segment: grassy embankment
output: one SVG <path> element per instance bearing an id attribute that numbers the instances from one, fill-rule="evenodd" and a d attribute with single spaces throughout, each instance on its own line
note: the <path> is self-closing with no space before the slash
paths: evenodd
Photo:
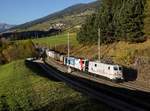
<path id="1" fill-rule="evenodd" d="M 0 66 L 0 110 L 4 111 L 10 111 L 8 110 L 15 111 L 30 111 L 34 110 L 38 111 L 46 111 L 44 110 L 55 111 L 83 111 L 104 110 L 104 107 L 96 103 L 84 96 L 68 87 L 65 83 L 50 80 L 50 79 L 39 76 L 45 73 L 40 70 L 36 70 L 39 68 L 35 67 L 32 67 L 33 70 L 28 69 L 24 63 L 24 61 L 20 60 L 21 61 L 12 62 L 3 66 Z"/>
<path id="2" fill-rule="evenodd" d="M 149 43 L 150 45 L 150 40 L 145 41 L 147 42 L 141 43 L 137 43 L 139 44 L 133 43 L 133 44 L 125 42 L 119 42 L 107 45 L 102 45 L 101 48 L 101 56 L 105 58 L 106 57 L 111 57 L 115 63 L 116 63 L 127 66 L 132 65 L 130 64 L 134 63 L 134 59 L 139 56 L 145 57 L 149 57 L 150 52 L 147 50 L 150 48 Z M 98 52 L 97 45 L 84 46 L 79 44 L 76 39 L 76 34 L 71 34 L 70 38 L 71 52 L 72 55 L 78 56 L 91 59 L 96 59 L 97 55 L 97 50 Z M 67 51 L 65 48 L 67 48 L 67 34 L 65 34 L 63 35 L 55 36 L 51 37 L 36 39 L 33 40 L 34 43 L 37 43 L 42 46 L 46 46 L 51 48 L 55 48 L 56 45 L 56 50 L 59 50 L 66 53 L 65 51 Z M 64 51 L 63 49 L 64 48 Z"/>

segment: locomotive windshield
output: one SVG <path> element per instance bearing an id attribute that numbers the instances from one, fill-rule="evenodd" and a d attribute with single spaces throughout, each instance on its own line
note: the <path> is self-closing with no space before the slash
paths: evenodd
<path id="1" fill-rule="evenodd" d="M 122 69 L 122 67 L 114 67 L 114 70 L 118 70 L 121 71 Z"/>
<path id="2" fill-rule="evenodd" d="M 114 67 L 114 70 L 118 70 L 118 67 Z"/>
<path id="3" fill-rule="evenodd" d="M 122 67 L 119 67 L 120 72 L 122 69 Z"/>

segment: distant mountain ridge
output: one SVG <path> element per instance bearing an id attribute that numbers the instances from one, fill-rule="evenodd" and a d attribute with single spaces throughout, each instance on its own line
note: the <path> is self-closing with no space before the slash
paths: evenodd
<path id="1" fill-rule="evenodd" d="M 2 32 L 9 29 L 13 27 L 15 25 L 11 25 L 4 23 L 0 23 L 0 32 Z"/>
<path id="2" fill-rule="evenodd" d="M 38 30 L 38 28 L 31 28 L 33 27 L 37 27 L 37 25 L 46 24 L 50 24 L 55 23 L 52 21 L 56 21 L 54 20 L 59 19 L 57 22 L 69 23 L 67 22 L 72 20 L 68 19 L 70 20 L 64 20 L 66 16 L 67 17 L 69 16 L 73 18 L 74 15 L 76 15 L 76 20 L 81 21 L 77 19 L 80 18 L 81 20 L 81 14 L 83 17 L 84 13 L 86 17 L 87 15 L 92 13 L 96 11 L 96 10 L 99 6 L 100 0 L 96 1 L 94 1 L 96 2 L 78 4 L 71 6 L 61 11 L 59 11 L 57 12 L 44 17 L 33 21 L 22 24 L 12 28 L 14 30 L 20 29 L 23 30 L 33 29 Z M 43 25 L 38 27 L 40 27 L 40 30 L 42 30 L 41 26 L 42 27 L 44 27 Z M 49 25 L 50 26 L 46 25 L 47 28 L 51 26 Z M 77 17 L 78 16 L 80 17 Z"/>

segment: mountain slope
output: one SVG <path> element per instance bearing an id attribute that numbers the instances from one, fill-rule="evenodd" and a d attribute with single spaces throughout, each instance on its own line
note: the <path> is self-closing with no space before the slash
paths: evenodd
<path id="1" fill-rule="evenodd" d="M 90 15 L 96 11 L 96 10 L 99 6 L 99 1 L 95 1 L 95 2 L 84 4 L 80 4 L 74 5 L 63 10 L 49 15 L 45 17 L 29 22 L 25 23 L 26 24 L 19 25 L 13 28 L 13 30 L 23 31 L 28 30 L 48 30 L 50 27 L 55 25 L 59 23 L 63 24 L 63 28 L 69 27 L 70 26 L 74 26 L 72 25 L 83 23 L 83 22 L 88 15 Z"/>
<path id="2" fill-rule="evenodd" d="M 4 23 L 0 23 L 0 32 L 4 31 L 13 27 L 15 25 L 11 25 Z"/>

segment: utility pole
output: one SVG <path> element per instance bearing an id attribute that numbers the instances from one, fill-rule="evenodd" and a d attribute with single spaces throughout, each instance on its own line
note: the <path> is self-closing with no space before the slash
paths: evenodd
<path id="1" fill-rule="evenodd" d="M 56 42 L 54 46 L 55 52 L 56 50 Z"/>
<path id="2" fill-rule="evenodd" d="M 70 62 L 68 61 L 70 56 L 70 39 L 69 41 L 70 35 L 68 31 L 68 60 L 67 58 L 68 66 L 68 73 L 71 73 Z"/>
<path id="3" fill-rule="evenodd" d="M 99 63 L 101 61 L 100 54 L 100 44 L 101 40 L 100 42 L 101 33 L 100 35 L 101 31 L 99 27 L 98 32 L 98 57 Z"/>

